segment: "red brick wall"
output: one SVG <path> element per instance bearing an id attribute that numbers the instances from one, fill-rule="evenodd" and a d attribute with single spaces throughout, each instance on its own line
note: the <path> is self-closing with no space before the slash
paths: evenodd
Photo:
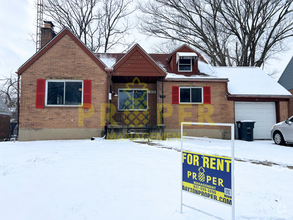
<path id="1" fill-rule="evenodd" d="M 24 72 L 21 77 L 21 89 L 20 112 L 20 129 L 43 129 L 66 128 L 103 128 L 100 124 L 100 104 L 106 102 L 106 85 L 107 79 L 106 74 L 67 34 L 61 39 L 55 45 L 42 56 Z M 37 79 L 65 79 L 72 80 L 92 80 L 92 94 L 91 101 L 94 108 L 94 113 L 92 117 L 84 119 L 84 126 L 80 127 L 78 122 L 79 116 L 79 107 L 46 107 L 43 109 L 36 109 L 36 87 Z"/>
<path id="2" fill-rule="evenodd" d="M 280 101 L 279 104 L 280 113 L 279 118 L 280 116 L 280 121 L 282 121 L 286 120 L 289 116 L 288 112 L 289 102 L 285 101 Z"/>
<path id="3" fill-rule="evenodd" d="M 184 120 L 185 121 L 199 122 L 199 108 L 203 107 L 203 104 L 172 104 L 172 86 L 198 87 L 209 86 L 211 87 L 211 104 L 209 109 L 204 107 L 204 113 L 207 117 L 211 112 L 212 114 L 208 117 L 215 123 L 234 123 L 234 101 L 227 101 L 225 96 L 226 92 L 226 83 L 216 82 L 165 82 L 164 86 L 164 90 L 166 97 L 163 102 L 169 104 L 169 106 L 173 112 L 171 116 L 164 119 L 165 124 L 167 129 L 180 129 L 180 124 L 183 118 L 182 117 L 180 122 L 180 115 L 185 114 L 189 114 L 189 116 L 185 117 Z M 216 127 L 208 126 L 210 127 L 200 126 L 199 129 L 204 128 L 213 128 L 217 129 L 220 127 Z M 204 118 L 204 122 L 208 122 Z M 165 109 L 164 112 L 168 112 Z"/>
<path id="4" fill-rule="evenodd" d="M 10 130 L 10 116 L 4 115 L 0 115 L 0 141 L 1 141 L 6 138 L 9 138 Z"/>
<path id="5" fill-rule="evenodd" d="M 41 48 L 49 42 L 54 36 L 54 31 L 50 28 L 41 28 Z"/>

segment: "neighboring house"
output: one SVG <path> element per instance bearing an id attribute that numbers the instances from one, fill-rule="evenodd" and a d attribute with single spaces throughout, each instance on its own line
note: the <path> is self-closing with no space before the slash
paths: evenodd
<path id="1" fill-rule="evenodd" d="M 260 139 L 269 138 L 269 132 L 273 124 L 288 117 L 288 106 L 290 93 L 258 68 L 214 68 L 196 51 L 185 45 L 169 54 L 147 54 L 137 43 L 126 54 L 112 53 L 102 53 L 94 54 L 68 29 L 64 29 L 41 49 L 19 68 L 18 72 L 21 76 L 21 96 L 20 109 L 19 140 L 70 139 L 88 138 L 103 135 L 106 118 L 108 123 L 109 138 L 133 137 L 132 135 L 142 132 L 148 132 L 151 138 L 180 137 L 180 122 L 184 121 L 216 123 L 235 123 L 235 121 L 244 119 L 256 121 L 255 138 Z M 207 126 L 186 126 L 185 132 L 189 135 L 217 138 L 231 138 L 230 130 L 225 127 Z M 270 92 L 265 85 L 270 86 Z"/>
<path id="2" fill-rule="evenodd" d="M 7 139 L 9 140 L 10 134 L 10 123 L 11 113 L 6 105 L 0 97 L 0 141 Z"/>
<path id="3" fill-rule="evenodd" d="M 292 94 L 293 94 L 293 56 L 290 61 L 279 79 L 278 82 Z M 290 102 L 290 110 L 289 115 L 292 116 L 293 114 L 293 97 L 291 97 Z"/>

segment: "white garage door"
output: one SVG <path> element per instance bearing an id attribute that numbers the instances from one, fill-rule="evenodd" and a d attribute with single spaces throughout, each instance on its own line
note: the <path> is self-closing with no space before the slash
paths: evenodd
<path id="1" fill-rule="evenodd" d="M 254 128 L 254 139 L 270 139 L 270 131 L 272 127 L 276 122 L 276 116 L 275 103 L 273 102 L 235 102 L 235 122 L 243 120 L 253 120 L 256 122 Z"/>

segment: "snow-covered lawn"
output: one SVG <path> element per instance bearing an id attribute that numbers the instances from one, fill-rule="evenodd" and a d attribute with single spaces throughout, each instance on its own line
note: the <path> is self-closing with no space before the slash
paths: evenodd
<path id="1" fill-rule="evenodd" d="M 211 217 L 183 206 L 183 214 L 180 214 L 180 179 L 181 175 L 180 152 L 180 141 L 154 141 L 149 144 L 137 143 L 128 140 L 110 141 L 98 138 L 94 141 L 83 140 L 19 142 L 0 142 L 0 220 L 56 220 L 60 219 L 79 220 L 94 220 L 125 219 L 142 220 L 157 219 L 161 220 L 186 219 L 212 219 Z M 235 160 L 236 219 L 293 219 L 293 147 L 277 146 L 271 141 L 255 141 L 251 142 L 235 141 Z M 194 152 L 226 156 L 230 156 L 230 141 L 205 139 L 187 138 L 184 142 L 184 148 Z M 184 193 L 183 198 L 184 203 L 225 219 L 230 219 L 231 208 L 197 196 Z"/>

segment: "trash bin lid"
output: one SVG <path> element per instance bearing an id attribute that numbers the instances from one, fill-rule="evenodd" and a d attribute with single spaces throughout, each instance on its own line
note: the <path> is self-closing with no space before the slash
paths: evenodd
<path id="1" fill-rule="evenodd" d="M 240 122 L 244 123 L 247 122 L 255 123 L 255 121 L 253 120 L 241 120 Z"/>

